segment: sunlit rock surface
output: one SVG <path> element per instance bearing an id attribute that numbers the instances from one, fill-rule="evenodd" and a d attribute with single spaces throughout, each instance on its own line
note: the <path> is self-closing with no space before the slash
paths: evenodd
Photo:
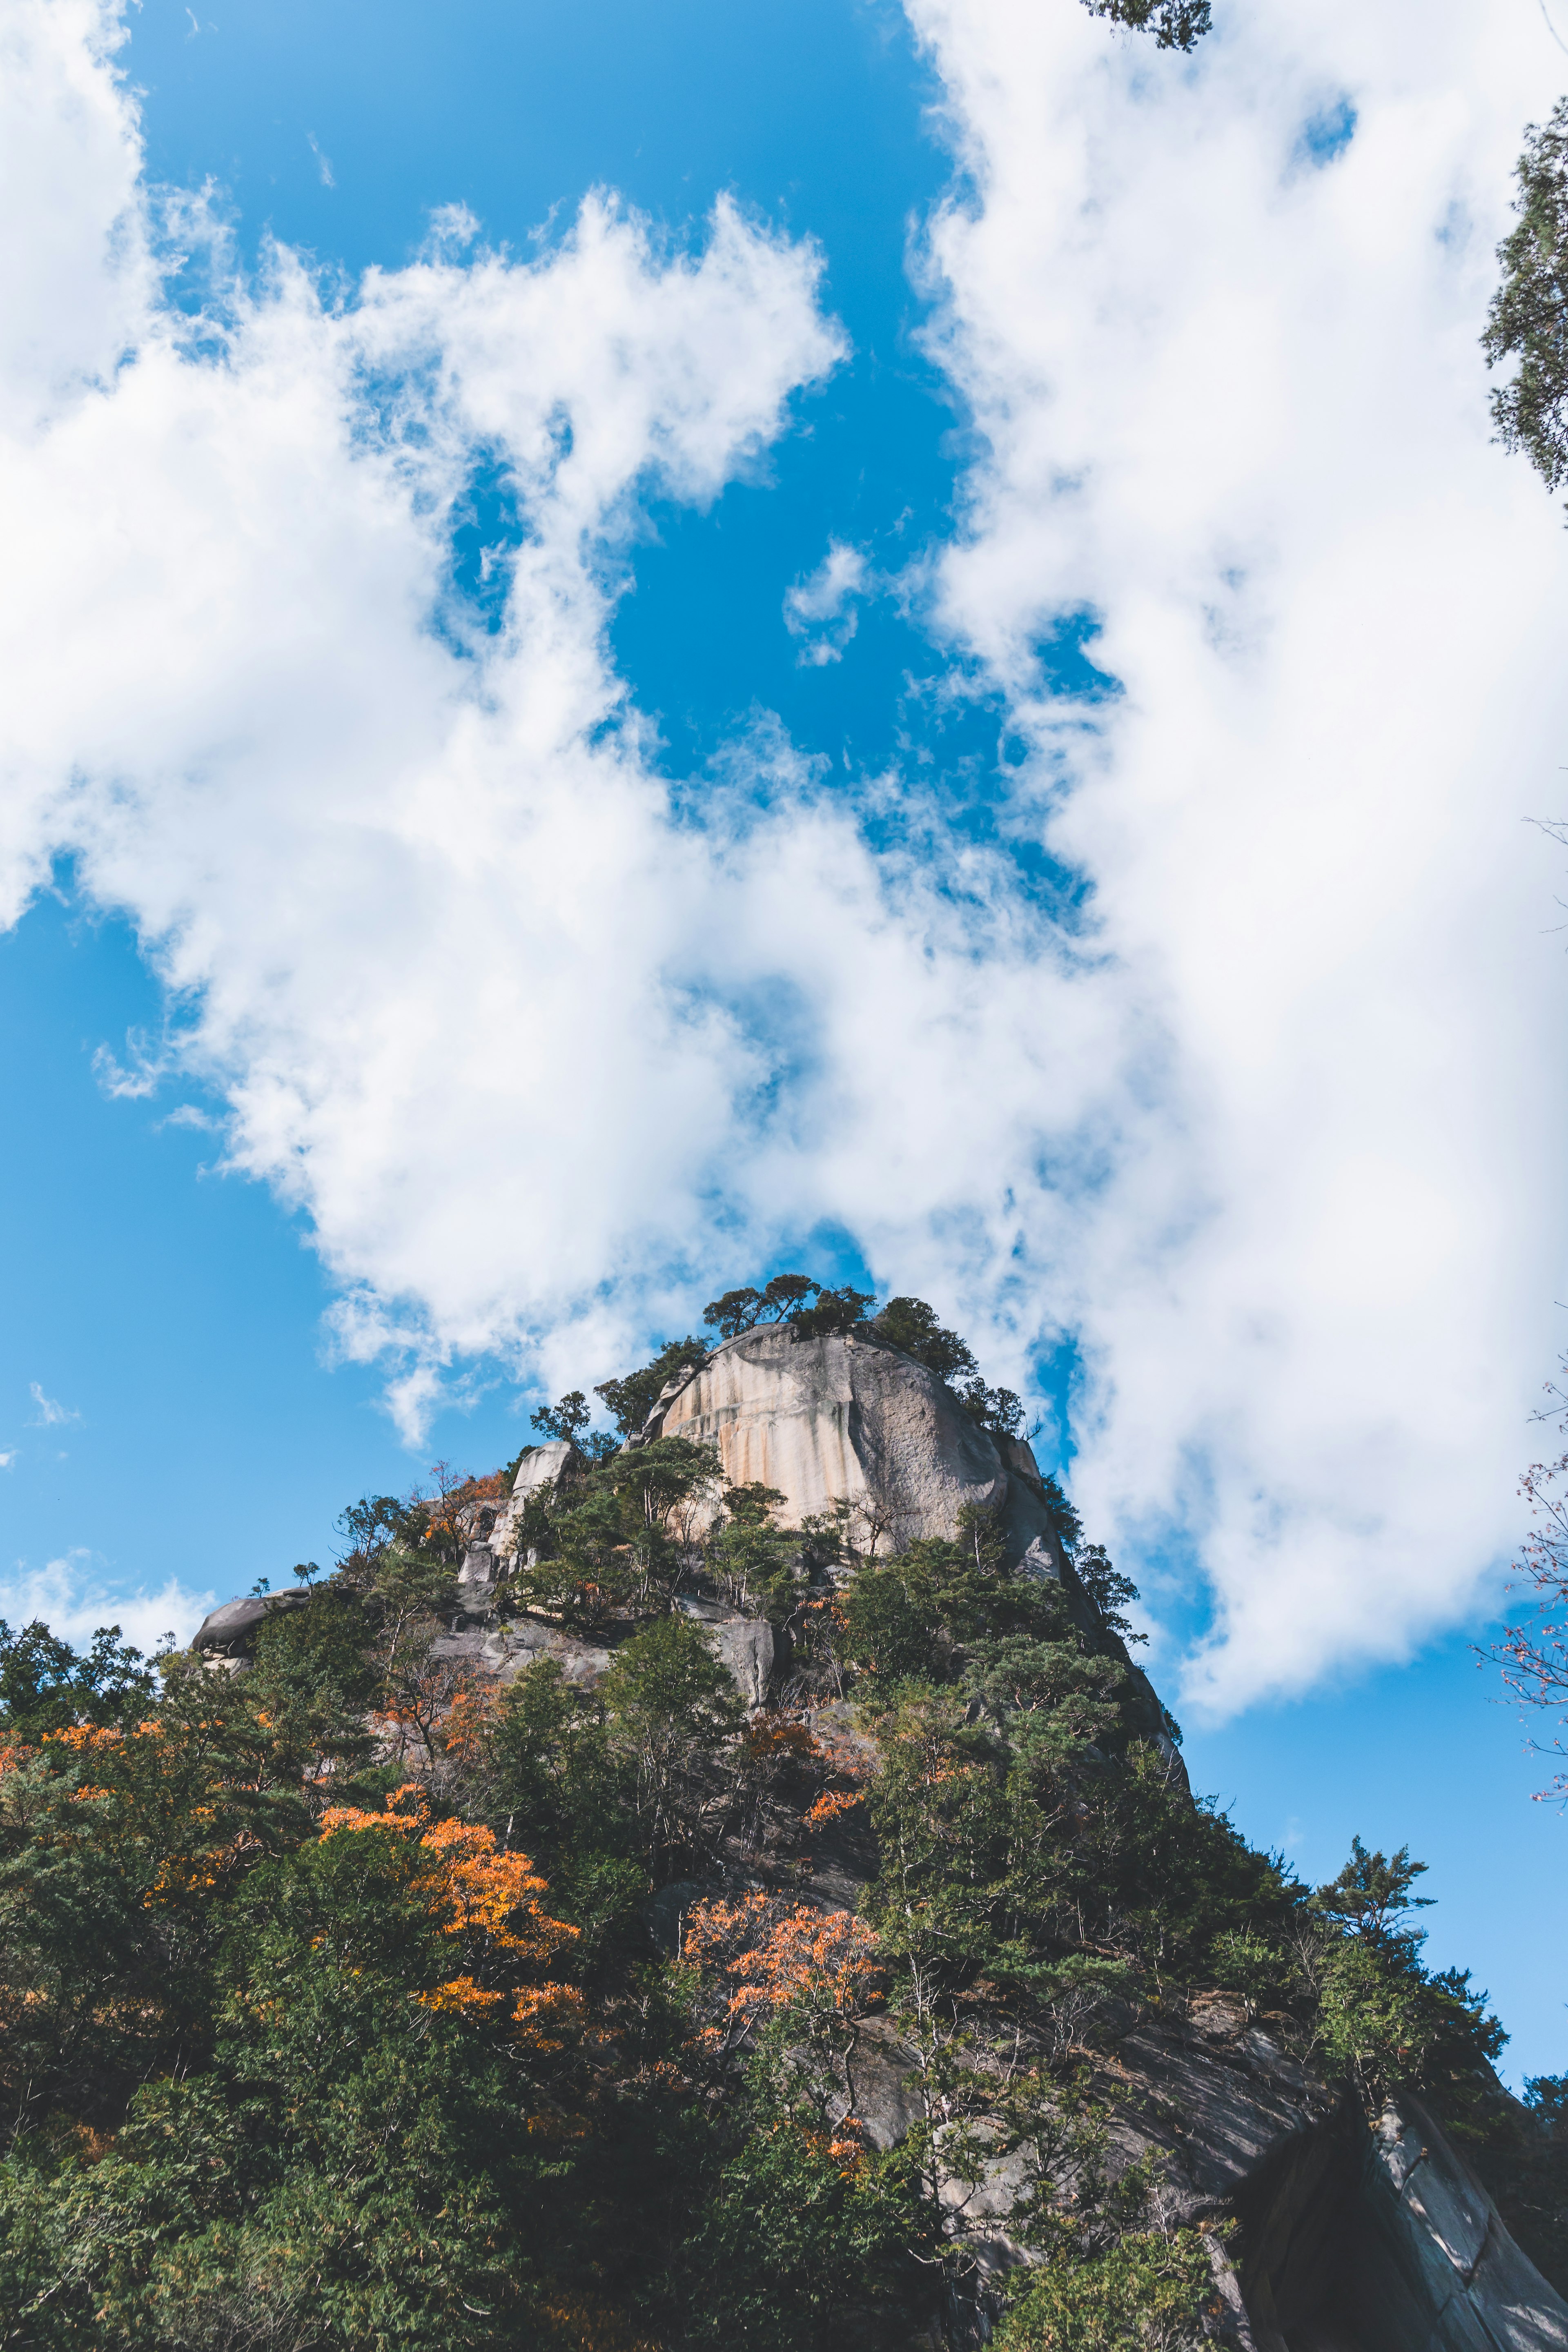
<path id="1" fill-rule="evenodd" d="M 779 1523 L 793 1528 L 846 1500 L 885 1529 L 892 1546 L 923 1537 L 953 1538 L 965 1504 L 1000 1510 L 1016 1556 L 1037 1544 L 1042 1567 L 1054 1570 L 1058 1559 L 1032 1454 L 1025 1444 L 1005 1441 L 1010 1460 L 943 1382 L 919 1362 L 868 1333 L 800 1339 L 787 1324 L 753 1329 L 721 1344 L 705 1367 L 671 1382 L 639 1436 L 641 1443 L 661 1436 L 713 1445 L 731 1485 L 759 1483 L 783 1493 Z"/>

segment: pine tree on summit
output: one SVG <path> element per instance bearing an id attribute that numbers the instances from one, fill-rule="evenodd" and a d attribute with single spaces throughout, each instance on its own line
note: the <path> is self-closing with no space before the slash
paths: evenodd
<path id="1" fill-rule="evenodd" d="M 763 1288 L 742 1287 L 727 1292 L 703 1308 L 703 1322 L 718 1330 L 721 1339 L 736 1338 L 755 1326 L 795 1318 L 822 1287 L 812 1279 L 795 1273 L 773 1276 Z"/>

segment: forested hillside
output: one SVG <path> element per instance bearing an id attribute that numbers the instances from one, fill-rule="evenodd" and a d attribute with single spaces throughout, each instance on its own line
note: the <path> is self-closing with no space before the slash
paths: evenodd
<path id="1" fill-rule="evenodd" d="M 1375 2116 L 1390 2085 L 1416 2086 L 1471 2153 L 1527 2252 L 1563 2280 L 1564 2084 L 1534 2085 L 1532 2113 L 1502 2095 L 1490 2067 L 1503 2036 L 1467 1978 L 1422 1966 L 1417 1862 L 1356 1849 L 1332 1885 L 1310 1890 L 1186 1791 L 1126 1658 L 1128 1586 L 1047 1481 L 1068 1571 L 1061 1584 L 1011 1567 L 983 1513 L 952 1538 L 903 1544 L 853 1507 L 782 1528 L 770 1489 L 724 1487 L 715 1454 L 672 1439 L 626 1445 L 687 1342 L 605 1389 L 622 1427 L 595 1443 L 579 1395 L 539 1418 L 568 1465 L 528 1502 L 522 1542 L 484 1607 L 497 1622 L 528 1615 L 598 1644 L 609 1664 L 584 1680 L 544 1654 L 503 1683 L 451 1654 L 466 1546 L 518 1468 L 348 1508 L 341 1559 L 260 1622 L 240 1671 L 185 1651 L 145 1660 L 108 1631 L 81 1656 L 37 1624 L 0 1635 L 0 2345 L 21 2347 L 556 2347 L 588 2352 L 933 2345 L 996 2336 L 1008 2352 L 1197 2345 L 1229 2328 L 1210 2242 L 1246 2258 L 1235 2216 L 1173 2205 L 1161 2157 L 1186 2129 L 1124 2054 L 1133 2032 L 1221 2014 Z M 750 1709 L 686 1601 L 707 1598 L 769 1618 L 779 1659 L 764 1706 Z M 969 1391 L 977 1418 L 1017 1423 L 920 1302 L 900 1301 L 885 1336 Z M 731 1295 L 730 1317 L 769 1311 L 762 1292 Z M 872 1302 L 823 1294 L 853 1324 Z"/>

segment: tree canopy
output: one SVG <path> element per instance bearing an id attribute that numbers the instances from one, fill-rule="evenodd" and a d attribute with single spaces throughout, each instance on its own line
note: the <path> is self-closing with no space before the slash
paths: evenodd
<path id="1" fill-rule="evenodd" d="M 1376 2116 L 1388 2093 L 1416 2086 L 1479 2165 L 1527 2251 L 1562 2276 L 1568 2102 L 1560 2075 L 1535 2079 L 1521 2108 L 1496 2083 L 1502 2031 L 1465 1973 L 1425 1965 L 1421 1862 L 1354 1843 L 1343 1870 L 1315 1891 L 1173 1779 L 1163 1713 L 1117 1632 L 1134 1595 L 1050 1481 L 1041 1487 L 1082 1591 L 1026 1571 L 987 1512 L 969 1511 L 952 1538 L 907 1540 L 852 1506 L 787 1529 L 765 1485 L 729 1486 L 710 1449 L 662 1436 L 597 1460 L 579 1450 L 533 1495 L 487 1611 L 520 1668 L 504 1680 L 453 1639 L 466 1544 L 507 1483 L 440 1465 L 408 1497 L 366 1496 L 344 1512 L 337 1566 L 256 1630 L 248 1662 L 140 1656 L 107 1628 L 79 1653 L 40 1624 L 0 1632 L 0 2339 L 21 2347 L 284 2347 L 284 2352 L 889 2352 L 988 2329 L 1006 2352 L 1203 2352 L 1214 2279 L 1202 2231 L 1168 2221 L 1158 2160 L 1117 2153 L 1128 2118 L 1160 2137 L 1163 2095 L 1138 2075 L 1138 2027 L 1167 2035 L 1215 2000 Z M 710 1624 L 724 1605 L 769 1621 L 774 1665 L 759 1706 L 742 1695 Z M 863 2122 L 862 2091 L 896 2051 L 905 2128 L 881 2147 Z M 999 2224 L 1036 2259 L 1007 2288 L 985 2269 L 979 2241 Z M 931 1308 L 900 1300 L 904 1334 L 963 1370 Z"/>
<path id="2" fill-rule="evenodd" d="M 1489 306 L 1481 344 L 1489 368 L 1511 360 L 1515 373 L 1491 391 L 1490 404 L 1498 438 L 1507 449 L 1524 453 L 1552 491 L 1568 479 L 1568 96 L 1559 100 L 1545 124 L 1527 126 L 1524 149 L 1516 167 L 1518 224 L 1498 249 L 1501 277 Z"/>

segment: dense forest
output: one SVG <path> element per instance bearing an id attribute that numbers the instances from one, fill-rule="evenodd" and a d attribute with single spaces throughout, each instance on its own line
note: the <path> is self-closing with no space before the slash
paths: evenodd
<path id="1" fill-rule="evenodd" d="M 0 2343 L 7 2347 L 534 2347 L 613 2352 L 959 2344 L 991 2325 L 1005 2352 L 1198 2345 L 1217 2324 L 1207 2234 L 1233 2224 L 1171 2221 L 1155 2164 L 1120 2157 L 1118 2045 L 1135 2023 L 1220 1994 L 1373 2113 L 1391 2084 L 1422 2085 L 1538 2263 L 1561 2282 L 1568 2107 L 1560 2078 L 1510 2101 L 1491 2070 L 1504 2036 L 1467 1977 L 1422 1965 L 1418 1862 L 1356 1848 L 1332 1885 L 1310 1889 L 1184 1790 L 1126 1647 L 1131 1589 L 1044 1480 L 1068 1568 L 1063 1585 L 1010 1570 L 985 1514 L 969 1512 L 956 1539 L 903 1543 L 850 1507 L 786 1531 L 766 1487 L 725 1488 L 715 1455 L 673 1439 L 627 1446 L 672 1369 L 708 1350 L 689 1338 L 598 1391 L 617 1428 L 595 1436 L 580 1393 L 535 1417 L 572 1454 L 528 1504 L 522 1540 L 485 1605 L 498 1622 L 527 1613 L 601 1644 L 610 1664 L 585 1682 L 542 1655 L 504 1684 L 445 1654 L 467 1543 L 517 1468 L 350 1507 L 335 1567 L 303 1570 L 309 1600 L 264 1617 L 243 1672 L 176 1650 L 147 1660 L 107 1629 L 82 1655 L 38 1624 L 0 1631 Z M 951 1382 L 978 1421 L 1011 1434 L 1018 1412 L 921 1301 L 894 1300 L 871 1328 Z M 770 1618 L 780 1657 L 766 1706 L 750 1710 L 682 1600 L 696 1595 Z M 791 1278 L 713 1302 L 711 1334 L 776 1318 L 808 1332 L 856 1328 L 874 1302 Z M 896 2048 L 905 2111 L 898 2136 L 868 2123 Z M 1030 2259 L 1004 2277 L 981 2273 L 978 2246 L 999 2230 Z M 970 2192 L 1005 2178 L 1007 2210 Z"/>

